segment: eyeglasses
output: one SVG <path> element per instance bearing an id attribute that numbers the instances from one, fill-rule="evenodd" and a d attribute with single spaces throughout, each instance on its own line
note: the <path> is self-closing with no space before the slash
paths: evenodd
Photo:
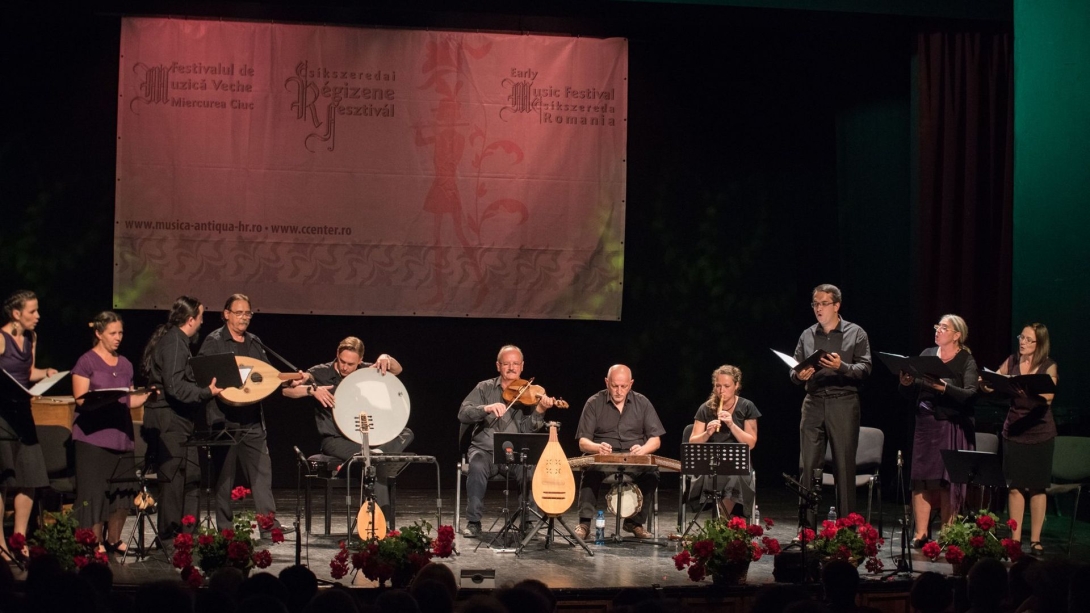
<path id="1" fill-rule="evenodd" d="M 949 325 L 941 324 L 937 324 L 933 326 L 936 331 L 947 332 L 951 331 L 953 329 L 948 326 Z"/>
<path id="2" fill-rule="evenodd" d="M 500 365 L 502 367 L 521 367 L 523 363 L 521 361 L 519 362 L 501 362 Z"/>
<path id="3" fill-rule="evenodd" d="M 1020 334 L 1016 336 L 1017 341 L 1024 342 L 1028 344 L 1036 344 L 1036 339 L 1028 337 L 1027 335 Z"/>
<path id="4" fill-rule="evenodd" d="M 819 302 L 813 301 L 815 302 L 811 302 L 811 307 L 815 309 L 819 307 L 829 307 L 835 303 L 831 301 L 827 301 Z"/>
<path id="5" fill-rule="evenodd" d="M 243 311 L 229 311 L 230 314 L 234 316 L 244 318 L 252 318 L 254 314 L 252 311 Z"/>

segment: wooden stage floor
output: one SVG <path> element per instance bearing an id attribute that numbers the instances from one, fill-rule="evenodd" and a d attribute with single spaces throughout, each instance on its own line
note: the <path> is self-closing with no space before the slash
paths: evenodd
<path id="1" fill-rule="evenodd" d="M 692 583 L 684 572 L 677 571 L 671 558 L 678 552 L 678 544 L 663 539 L 661 544 L 609 542 L 615 524 L 607 513 L 606 545 L 590 545 L 593 556 L 559 538 L 547 550 L 540 535 L 517 556 L 511 547 L 490 548 L 476 540 L 456 537 L 457 555 L 439 562 L 449 565 L 458 577 L 464 571 L 494 570 L 497 587 L 534 577 L 563 592 L 593 594 L 607 598 L 625 588 L 657 588 L 672 593 L 684 594 L 700 590 L 711 582 Z M 325 535 L 322 511 L 324 491 L 315 492 L 312 530 L 287 535 L 285 543 L 270 547 L 274 563 L 267 571 L 276 573 L 295 562 L 295 538 L 303 538 L 301 559 L 320 579 L 331 581 L 329 563 L 346 533 L 348 509 L 343 490 L 333 495 L 331 535 Z M 116 586 L 131 586 L 177 576 L 169 561 L 168 552 L 156 551 L 145 561 L 130 560 L 124 565 L 113 562 Z M 797 515 L 796 500 L 787 491 L 765 494 L 759 502 L 763 518 L 773 518 L 777 525 L 768 533 L 785 544 L 791 538 Z M 398 527 L 423 519 L 436 524 L 436 490 L 402 489 L 397 492 L 396 523 Z M 659 497 L 658 535 L 663 537 L 677 530 L 677 489 L 662 488 Z M 1070 517 L 1048 516 L 1044 544 L 1049 556 L 1064 556 Z M 895 504 L 885 503 L 883 521 L 887 543 L 880 552 L 887 569 L 895 567 L 893 556 L 900 553 Z M 911 577 L 887 573 L 875 578 L 865 574 L 864 592 L 906 592 Z M 483 523 L 487 539 L 503 524 L 499 515 L 505 503 L 502 489 L 489 490 L 485 503 L 486 513 Z M 773 558 L 766 557 L 751 565 L 747 582 L 751 588 L 773 582 Z M 294 522 L 297 498 L 294 490 L 277 490 L 278 517 L 286 526 Z M 1084 560 L 1090 559 L 1090 524 L 1077 521 L 1072 557 Z M 913 553 L 914 570 L 950 573 L 950 564 L 930 562 L 918 552 Z M 453 495 L 443 499 L 442 524 L 453 523 Z M 362 577 L 349 575 L 338 583 L 367 587 L 371 583 Z M 577 522 L 576 512 L 570 510 L 563 518 L 573 529 Z M 134 523 L 130 517 L 124 533 L 128 538 Z M 866 510 L 866 500 L 861 496 L 858 508 Z M 876 508 L 872 520 L 877 528 L 879 517 Z M 515 496 L 511 499 L 512 509 L 517 508 Z"/>

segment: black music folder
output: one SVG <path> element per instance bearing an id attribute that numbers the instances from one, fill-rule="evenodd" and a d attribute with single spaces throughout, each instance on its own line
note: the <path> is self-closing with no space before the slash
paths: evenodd
<path id="1" fill-rule="evenodd" d="M 1043 373 L 1025 375 L 1007 376 L 985 369 L 980 372 L 980 376 L 988 386 L 998 393 L 1008 396 L 1019 396 L 1017 389 L 1022 389 L 1028 396 L 1035 396 L 1047 393 L 1054 393 L 1056 388 L 1055 383 L 1050 375 Z"/>
<path id="2" fill-rule="evenodd" d="M 882 352 L 876 352 L 877 356 L 896 377 L 901 371 L 905 372 L 916 378 L 947 379 L 958 380 L 958 376 L 937 356 L 906 356 Z"/>
<path id="3" fill-rule="evenodd" d="M 241 388 L 243 384 L 239 368 L 233 353 L 222 353 L 216 354 L 194 356 L 190 358 L 189 363 L 193 370 L 196 383 L 199 387 L 208 387 L 214 377 L 216 380 L 217 388 Z"/>
<path id="4" fill-rule="evenodd" d="M 819 363 L 822 358 L 829 354 L 828 352 L 822 349 L 817 350 L 800 362 L 795 360 L 792 356 L 773 349 L 772 351 L 786 364 L 796 373 L 800 372 L 808 367 L 812 367 L 816 370 L 820 370 L 822 367 Z"/>
<path id="5" fill-rule="evenodd" d="M 79 408 L 83 411 L 91 411 L 112 405 L 118 402 L 124 397 L 130 395 L 146 393 L 152 390 L 145 388 L 134 390 L 126 388 L 103 388 L 105 389 L 91 390 L 76 399 L 83 401 Z"/>

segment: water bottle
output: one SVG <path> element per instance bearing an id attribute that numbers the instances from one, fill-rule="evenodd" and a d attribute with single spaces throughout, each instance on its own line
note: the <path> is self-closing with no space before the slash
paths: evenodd
<path id="1" fill-rule="evenodd" d="M 838 517 L 837 516 L 836 506 L 831 506 L 828 514 L 827 519 L 832 522 L 836 522 Z"/>
<path id="2" fill-rule="evenodd" d="M 754 504 L 754 508 L 752 516 L 752 524 L 756 525 L 760 525 L 760 514 L 758 506 Z"/>
<path id="3" fill-rule="evenodd" d="M 599 510 L 595 521 L 595 545 L 605 545 L 605 522 L 604 511 Z"/>

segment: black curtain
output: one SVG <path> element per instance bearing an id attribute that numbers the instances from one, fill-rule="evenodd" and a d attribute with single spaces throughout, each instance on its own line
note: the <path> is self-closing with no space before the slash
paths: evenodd
<path id="1" fill-rule="evenodd" d="M 958 313 L 968 321 L 971 333 L 968 341 L 979 363 L 994 369 L 1010 349 L 1013 230 L 1013 38 L 1011 33 L 926 32 L 918 35 L 920 114 L 919 128 L 920 156 L 919 257 L 915 287 L 919 289 L 917 327 L 921 348 L 932 343 L 930 327 L 944 313 Z"/>

